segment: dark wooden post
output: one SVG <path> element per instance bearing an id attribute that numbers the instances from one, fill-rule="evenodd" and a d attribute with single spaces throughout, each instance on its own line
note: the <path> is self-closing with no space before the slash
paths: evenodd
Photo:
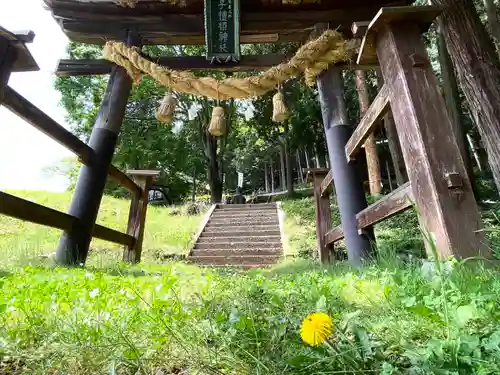
<path id="1" fill-rule="evenodd" d="M 330 256 L 333 246 L 326 246 L 325 236 L 332 228 L 332 222 L 329 194 L 322 195 L 321 186 L 323 181 L 329 172 L 329 169 L 320 168 L 315 169 L 310 169 L 307 174 L 307 181 L 313 183 L 314 197 L 316 213 L 316 231 L 318 255 L 321 263 L 329 263 L 331 259 Z"/>
<path id="2" fill-rule="evenodd" d="M 127 230 L 127 234 L 131 235 L 135 240 L 133 246 L 129 247 L 130 246 L 125 247 L 123 257 L 123 262 L 134 263 L 139 263 L 141 259 L 142 248 L 144 235 L 146 216 L 148 204 L 148 194 L 149 190 L 159 174 L 159 171 L 127 171 L 127 174 L 132 177 L 141 190 L 141 194 L 134 194 L 132 198 L 129 215 Z"/>
<path id="3" fill-rule="evenodd" d="M 345 154 L 345 146 L 352 132 L 351 128 L 348 124 L 348 120 L 344 97 L 343 79 L 339 68 L 330 68 L 319 76 L 317 81 L 325 133 L 333 178 L 341 219 L 342 226 L 348 251 L 348 258 L 353 265 L 357 266 L 370 257 L 373 251 L 372 246 L 373 237 L 369 238 L 365 233 L 358 233 L 356 214 L 367 207 L 367 203 L 362 182 L 357 173 L 357 167 L 355 162 L 348 163 Z"/>
<path id="4" fill-rule="evenodd" d="M 17 52 L 13 45 L 5 38 L 0 37 L 0 104 L 2 103 L 4 95 L 5 87 L 9 80 L 11 74 L 12 68 L 17 56 Z"/>
<path id="5" fill-rule="evenodd" d="M 421 38 L 419 24 L 410 15 L 400 21 L 387 24 L 382 15 L 374 27 L 378 31 L 376 41 L 377 54 L 385 81 L 390 89 L 389 98 L 407 169 L 423 229 L 432 236 L 441 259 L 453 255 L 460 258 L 477 255 L 479 250 L 483 256 L 488 254 L 485 244 L 485 239 L 478 210 L 464 164 L 453 132 L 452 125 L 430 64 L 424 44 Z M 405 12 L 409 14 L 416 11 L 410 9 Z M 431 248 L 428 242 L 426 247 Z"/>
<path id="6" fill-rule="evenodd" d="M 68 213 L 78 219 L 78 224 L 69 232 L 63 232 L 56 253 L 57 263 L 63 265 L 75 265 L 84 264 L 87 257 L 92 236 L 92 232 L 97 216 L 107 178 L 109 168 L 114 152 L 118 136 L 125 112 L 127 102 L 132 86 L 132 81 L 123 67 L 115 66 L 112 71 L 104 97 L 88 144 L 93 150 L 88 166 L 82 166 L 73 197 Z M 138 40 L 135 35 L 130 34 L 127 39 L 128 45 L 138 45 Z"/>

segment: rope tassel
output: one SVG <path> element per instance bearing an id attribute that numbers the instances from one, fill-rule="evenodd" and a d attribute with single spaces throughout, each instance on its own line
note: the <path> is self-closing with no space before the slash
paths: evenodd
<path id="1" fill-rule="evenodd" d="M 275 122 L 281 123 L 285 121 L 289 118 L 289 113 L 284 100 L 284 95 L 279 90 L 273 97 L 273 115 L 272 120 Z"/>
<path id="2" fill-rule="evenodd" d="M 217 106 L 213 109 L 211 121 L 208 129 L 209 133 L 216 137 L 219 137 L 224 135 L 226 131 L 226 119 L 223 107 Z"/>
<path id="3" fill-rule="evenodd" d="M 166 123 L 170 123 L 173 119 L 175 111 L 177 104 L 177 99 L 170 93 L 166 93 L 161 103 L 156 112 L 156 119 L 161 122 Z"/>

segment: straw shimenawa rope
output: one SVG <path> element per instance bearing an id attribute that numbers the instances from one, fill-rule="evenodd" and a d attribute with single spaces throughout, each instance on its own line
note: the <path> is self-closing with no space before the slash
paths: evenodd
<path id="1" fill-rule="evenodd" d="M 345 40 L 339 32 L 332 30 L 327 30 L 319 37 L 302 46 L 292 58 L 287 63 L 283 63 L 269 69 L 260 75 L 244 78 L 229 78 L 218 80 L 212 77 L 196 77 L 191 72 L 171 70 L 155 63 L 142 56 L 139 47 L 128 47 L 122 42 L 110 42 L 106 43 L 103 53 L 104 58 L 125 68 L 128 73 L 135 82 L 140 82 L 141 73 L 148 74 L 157 81 L 174 91 L 208 97 L 213 99 L 226 100 L 231 98 L 240 99 L 263 95 L 288 79 L 303 73 L 305 74 L 306 82 L 310 85 L 314 84 L 316 77 L 331 64 L 343 61 L 348 61 L 356 53 L 359 46 L 359 40 Z"/>

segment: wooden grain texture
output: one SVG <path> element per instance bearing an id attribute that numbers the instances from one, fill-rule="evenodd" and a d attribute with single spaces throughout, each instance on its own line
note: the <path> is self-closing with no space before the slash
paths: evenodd
<path id="1" fill-rule="evenodd" d="M 488 155 L 488 161 L 498 190 L 500 190 L 500 99 L 500 63 L 497 52 L 489 34 L 485 28 L 476 10 L 474 2 L 470 0 L 457 1 L 441 0 L 433 0 L 434 3 L 444 6 L 445 10 L 439 18 L 448 51 L 450 55 L 458 81 L 463 92 L 471 115 L 476 125 Z"/>
<path id="2" fill-rule="evenodd" d="M 330 231 L 332 224 L 330 201 L 328 196 L 322 196 L 321 191 L 321 185 L 325 178 L 325 173 L 317 172 L 313 176 L 313 184 L 316 218 L 316 226 L 317 246 L 319 259 L 321 263 L 330 263 L 330 250 L 333 248 L 325 243 L 325 234 Z"/>
<path id="3" fill-rule="evenodd" d="M 344 239 L 344 235 L 341 224 L 339 225 L 329 231 L 325 234 L 325 238 L 324 240 L 326 245 L 331 245 L 343 239 Z"/>
<path id="4" fill-rule="evenodd" d="M 86 165 L 89 165 L 93 154 L 92 149 L 73 134 L 55 121 L 14 90 L 8 86 L 5 89 L 3 105 L 37 129 L 45 134 L 77 155 L 81 162 Z M 109 171 L 110 178 L 127 189 L 132 192 L 139 193 L 140 191 L 136 184 L 130 178 L 113 166 L 110 166 Z"/>
<path id="5" fill-rule="evenodd" d="M 329 172 L 321 183 L 320 192 L 321 190 L 321 196 L 323 197 L 327 196 L 328 198 L 333 191 L 333 175 L 331 170 L 329 170 Z"/>
<path id="6" fill-rule="evenodd" d="M 355 129 L 347 143 L 345 149 L 347 160 L 352 160 L 355 153 L 359 151 L 361 147 L 368 137 L 374 130 L 374 128 L 378 125 L 389 109 L 389 89 L 385 84 L 381 89 L 361 120 L 357 128 Z"/>
<path id="7" fill-rule="evenodd" d="M 373 47 L 376 43 L 377 32 L 387 24 L 393 22 L 410 22 L 418 25 L 421 32 L 427 31 L 431 24 L 442 11 L 442 7 L 425 5 L 423 6 L 394 6 L 381 8 L 370 23 L 362 40 L 361 46 L 358 53 L 357 64 L 377 64 L 377 55 L 373 54 Z"/>
<path id="8" fill-rule="evenodd" d="M 134 242 L 124 248 L 123 261 L 130 263 L 139 263 L 141 259 L 142 249 L 145 227 L 148 204 L 149 190 L 159 173 L 158 171 L 153 171 L 156 173 L 144 173 L 147 172 L 154 172 L 152 171 L 145 171 L 141 174 L 137 173 L 133 175 L 137 185 L 138 185 L 141 190 L 141 194 L 133 194 L 130 207 L 127 230 L 127 234 L 134 238 Z"/>
<path id="9" fill-rule="evenodd" d="M 131 236 L 125 233 L 120 232 L 100 225 L 95 223 L 92 233 L 93 237 L 114 243 L 126 246 L 133 246 L 135 239 Z"/>
<path id="10" fill-rule="evenodd" d="M 139 6 L 132 9 L 126 9 L 110 4 L 106 5 L 91 3 L 81 4 L 73 3 L 50 2 L 53 15 L 69 38 L 75 41 L 103 44 L 107 40 L 121 40 L 125 29 L 133 27 L 141 37 L 144 44 L 204 44 L 204 22 L 202 1 L 191 11 L 176 11 L 165 4 L 150 2 L 146 8 Z M 318 23 L 328 23 L 334 28 L 350 34 L 350 25 L 355 21 L 371 19 L 380 7 L 388 3 L 388 1 L 373 1 L 357 5 L 356 11 L 335 3 L 315 9 L 313 5 L 308 5 L 308 11 L 300 11 L 296 8 L 284 8 L 276 7 L 276 1 L 271 8 L 265 7 L 257 12 L 257 4 L 242 6 L 241 19 L 241 29 L 242 43 L 246 35 L 253 35 L 254 39 L 251 43 L 260 43 L 258 35 L 274 33 L 279 35 L 279 42 L 302 42 L 306 40 L 311 29 Z M 408 5 L 409 1 L 396 1 L 396 3 Z"/>
<path id="11" fill-rule="evenodd" d="M 264 70 L 283 62 L 286 58 L 283 54 L 275 53 L 277 54 L 259 55 L 243 55 L 238 63 L 213 64 L 207 60 L 205 56 L 188 56 L 166 57 L 158 57 L 148 56 L 147 59 L 168 68 L 178 70 L 218 70 L 238 72 L 239 71 L 255 71 Z M 87 59 L 78 60 L 64 59 L 60 60 L 55 75 L 62 76 L 94 75 L 97 74 L 109 74 L 114 64 L 104 59 L 91 60 Z"/>
<path id="12" fill-rule="evenodd" d="M 0 213 L 12 217 L 37 224 L 43 225 L 63 230 L 71 231 L 77 219 L 69 215 L 27 200 L 9 194 L 4 192 L 0 192 Z"/>
<path id="13" fill-rule="evenodd" d="M 284 54 L 269 54 L 267 55 L 243 55 L 241 60 L 236 63 L 232 62 L 221 64 L 213 64 L 203 56 L 162 57 L 148 57 L 149 60 L 166 67 L 170 69 L 195 71 L 202 70 L 212 70 L 230 72 L 260 71 L 268 69 L 281 63 L 288 60 Z M 59 61 L 55 74 L 60 77 L 109 74 L 114 64 L 109 61 L 102 59 L 63 59 Z M 356 65 L 356 69 L 371 70 L 375 68 L 375 65 Z M 354 68 L 352 63 L 337 63 L 336 66 L 348 69 Z"/>
<path id="14" fill-rule="evenodd" d="M 326 168 L 307 168 L 309 169 L 305 169 L 306 177 L 306 182 L 311 183 L 313 182 L 315 173 L 316 174 L 322 174 L 326 176 L 330 171 L 330 169 Z"/>
<path id="15" fill-rule="evenodd" d="M 370 190 L 370 194 L 375 196 L 380 194 L 382 190 L 382 178 L 379 157 L 378 157 L 376 141 L 374 131 L 372 131 L 370 135 L 366 138 L 364 145 L 365 152 L 368 172 L 368 177 Z M 355 75 L 356 88 L 359 100 L 360 118 L 363 118 L 369 109 L 370 105 L 370 100 L 366 75 L 364 71 L 360 70 L 356 70 Z"/>
<path id="16" fill-rule="evenodd" d="M 2 103 L 5 91 L 12 71 L 13 65 L 16 59 L 17 51 L 10 43 L 9 41 L 0 38 L 0 104 Z"/>
<path id="17" fill-rule="evenodd" d="M 409 181 L 407 183 L 385 196 L 356 215 L 358 223 L 358 229 L 363 229 L 378 223 L 406 210 L 412 206 L 414 200 L 412 191 Z"/>
<path id="18" fill-rule="evenodd" d="M 421 225 L 425 234 L 432 237 L 440 257 L 444 259 L 452 255 L 458 258 L 481 255 L 489 256 L 478 210 L 460 153 L 454 137 L 451 123 L 442 97 L 437 88 L 437 82 L 432 70 L 420 32 L 418 23 L 406 21 L 385 26 L 380 32 L 377 39 L 377 51 L 385 83 L 390 88 L 389 92 L 392 110 L 416 204 L 419 211 Z M 449 188 L 445 176 L 450 173 L 458 173 L 463 182 L 462 195 L 457 197 Z M 428 242 L 427 247 L 430 252 L 431 247 Z"/>
<path id="19" fill-rule="evenodd" d="M 14 218 L 29 222 L 71 232 L 74 227 L 78 225 L 78 221 L 75 217 L 30 201 L 9 194 L 4 192 L 0 192 L 0 213 Z M 93 231 L 93 237 L 119 244 L 126 245 L 132 245 L 134 238 L 126 234 L 95 224 Z"/>

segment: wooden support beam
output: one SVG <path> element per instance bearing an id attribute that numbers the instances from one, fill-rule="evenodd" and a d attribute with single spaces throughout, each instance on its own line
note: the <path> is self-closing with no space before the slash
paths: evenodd
<path id="1" fill-rule="evenodd" d="M 18 51 L 14 48 L 8 40 L 0 38 L 0 104 L 2 103 L 5 91 L 15 62 Z"/>
<path id="2" fill-rule="evenodd" d="M 0 192 L 0 213 L 14 218 L 54 228 L 71 232 L 78 223 L 77 219 L 72 216 L 44 206 L 9 194 L 4 192 Z M 130 246 L 134 243 L 134 237 L 96 224 L 93 229 L 93 237 L 119 244 Z"/>
<path id="3" fill-rule="evenodd" d="M 351 134 L 344 97 L 344 84 L 341 70 L 333 66 L 319 75 L 317 82 L 324 127 L 336 195 L 350 263 L 358 267 L 365 261 L 371 258 L 374 250 L 373 242 L 375 237 L 358 234 L 356 218 L 357 213 L 367 207 L 367 203 L 362 181 L 359 177 L 354 164 L 349 165 L 345 157 L 345 146 Z"/>
<path id="4" fill-rule="evenodd" d="M 13 33 L 18 41 L 23 42 L 21 43 L 26 43 L 28 44 L 33 43 L 35 36 L 35 35 L 34 31 L 30 30 L 21 30 L 19 31 L 14 31 Z"/>
<path id="5" fill-rule="evenodd" d="M 79 159 L 85 166 L 91 163 L 93 152 L 91 148 L 83 142 L 76 136 L 62 126 L 14 90 L 8 86 L 5 89 L 3 105 L 34 127 L 71 151 L 77 155 Z M 120 185 L 126 188 L 133 193 L 140 193 L 140 188 L 126 175 L 115 167 L 110 165 L 109 172 L 109 176 Z"/>
<path id="6" fill-rule="evenodd" d="M 214 64 L 207 60 L 205 56 L 160 57 L 148 57 L 149 60 L 166 67 L 177 70 L 220 70 L 237 72 L 240 71 L 255 71 L 264 70 L 283 62 L 287 59 L 283 54 L 275 53 L 277 54 L 259 55 L 243 55 L 238 63 Z M 102 59 L 93 60 L 85 59 L 80 60 L 66 59 L 60 60 L 56 71 L 56 75 L 61 76 L 73 76 L 86 75 L 109 74 L 114 64 L 109 61 Z"/>
<path id="7" fill-rule="evenodd" d="M 389 194 L 384 196 L 376 202 L 357 214 L 358 229 L 362 229 L 369 227 L 393 216 L 406 210 L 411 207 L 412 207 L 414 199 L 410 183 L 408 182 L 403 185 Z"/>
<path id="8" fill-rule="evenodd" d="M 150 187 L 153 185 L 161 171 L 153 170 L 144 170 L 142 171 L 127 171 L 128 175 L 132 176 L 136 183 L 141 188 L 142 194 L 133 194 L 130 209 L 127 230 L 127 234 L 134 238 L 134 242 L 124 248 L 123 261 L 130 263 L 139 263 L 141 258 L 148 202 L 148 195 Z"/>
<path id="9" fill-rule="evenodd" d="M 422 17 L 427 24 L 436 11 L 429 7 L 430 13 L 426 18 L 422 16 L 422 10 L 416 9 L 421 17 L 410 17 L 411 9 L 406 9 L 404 18 L 392 23 L 379 17 L 375 29 L 379 30 L 375 38 L 377 52 L 385 82 L 389 89 L 389 96 L 396 127 L 401 143 L 403 154 L 423 231 L 434 243 L 426 242 L 428 252 L 436 248 L 441 259 L 446 259 L 450 256 L 461 258 L 480 255 L 490 257 L 482 227 L 482 223 L 463 161 L 453 133 L 452 126 L 443 98 L 437 88 L 437 82 L 427 55 L 425 45 L 420 35 L 422 22 L 416 22 Z"/>
<path id="10" fill-rule="evenodd" d="M 330 170 L 324 179 L 321 184 L 321 197 L 328 196 L 333 192 L 333 175 L 331 170 Z"/>
<path id="11" fill-rule="evenodd" d="M 135 242 L 135 238 L 128 234 L 124 233 L 102 226 L 98 224 L 95 224 L 92 233 L 93 237 L 114 243 L 126 246 L 132 246 Z"/>
<path id="12" fill-rule="evenodd" d="M 4 192 L 0 192 L 0 213 L 18 219 L 58 229 L 71 231 L 75 223 L 75 218 L 70 215 L 58 211 L 18 197 L 9 194 Z"/>
<path id="13" fill-rule="evenodd" d="M 334 243 L 344 239 L 344 235 L 341 224 L 337 226 L 326 233 L 325 238 L 324 240 L 326 245 L 333 245 Z"/>
<path id="14" fill-rule="evenodd" d="M 54 16 L 64 31 L 72 40 L 81 42 L 102 44 L 107 40 L 119 40 L 123 38 L 123 30 L 133 28 L 142 39 L 144 44 L 204 44 L 204 17 L 202 13 L 169 13 L 164 11 L 159 14 L 145 12 L 139 15 L 116 13 L 70 9 L 66 6 L 52 10 Z M 279 39 L 275 42 L 303 42 L 316 23 L 327 23 L 336 29 L 340 28 L 350 38 L 349 26 L 356 20 L 354 16 L 361 20 L 371 19 L 380 7 L 380 3 L 360 8 L 355 12 L 339 9 L 278 12 L 241 12 L 241 43 L 262 43 L 260 37 L 271 34 L 277 34 Z M 253 40 L 244 40 L 248 36 Z"/>
<path id="15" fill-rule="evenodd" d="M 442 7 L 425 5 L 423 6 L 405 6 L 385 7 L 381 8 L 366 29 L 357 58 L 357 64 L 378 64 L 377 56 L 374 52 L 372 46 L 376 45 L 376 39 L 377 31 L 387 23 L 396 22 L 411 22 L 417 24 L 421 32 L 427 31 L 431 24 L 442 11 Z"/>
<path id="16" fill-rule="evenodd" d="M 388 87 L 384 85 L 373 102 L 370 106 L 357 128 L 355 129 L 346 145 L 345 151 L 348 162 L 353 159 L 353 155 L 361 149 L 361 147 L 377 125 L 381 122 L 383 118 L 389 109 L 389 92 Z"/>
<path id="17" fill-rule="evenodd" d="M 317 169 L 308 171 L 308 181 L 312 181 L 313 185 L 315 207 L 316 209 L 316 231 L 318 255 L 321 263 L 328 263 L 331 259 L 331 254 L 330 254 L 332 247 L 327 245 L 325 242 L 325 235 L 331 228 L 331 220 L 332 222 L 331 214 L 330 201 L 328 196 L 322 196 L 321 191 L 321 187 L 322 183 L 329 171 L 328 169 Z"/>
<path id="18" fill-rule="evenodd" d="M 1 40 L 6 41 L 16 50 L 16 57 L 13 64 L 12 68 L 12 72 L 38 71 L 39 68 L 32 55 L 28 48 L 26 47 L 25 43 L 29 43 L 33 40 L 34 36 L 34 32 L 24 32 L 19 34 L 19 40 L 17 35 L 11 32 L 0 26 L 0 43 L 1 45 Z"/>
<path id="19" fill-rule="evenodd" d="M 108 84 L 89 142 L 89 146 L 93 152 L 92 162 L 88 166 L 84 166 L 80 169 L 80 173 L 69 210 L 69 214 L 79 219 L 79 225 L 72 233 L 63 232 L 56 253 L 56 259 L 59 264 L 64 265 L 84 264 L 87 259 L 93 227 L 95 223 L 103 194 L 109 169 L 122 123 L 129 95 L 132 88 L 132 81 L 123 67 L 115 67 L 109 79 Z M 136 42 L 137 38 L 135 34 L 130 33 L 128 43 Z"/>
<path id="20" fill-rule="evenodd" d="M 166 67 L 176 70 L 188 70 L 192 71 L 205 70 L 214 70 L 230 72 L 263 71 L 287 61 L 287 57 L 282 54 L 269 54 L 267 55 L 244 55 L 238 63 L 213 64 L 203 56 L 161 57 L 148 57 L 149 60 Z M 112 62 L 102 59 L 61 59 L 55 73 L 58 77 L 109 74 L 114 66 Z M 374 70 L 377 66 L 375 65 L 355 65 L 351 63 L 339 63 L 334 66 L 347 69 Z"/>

